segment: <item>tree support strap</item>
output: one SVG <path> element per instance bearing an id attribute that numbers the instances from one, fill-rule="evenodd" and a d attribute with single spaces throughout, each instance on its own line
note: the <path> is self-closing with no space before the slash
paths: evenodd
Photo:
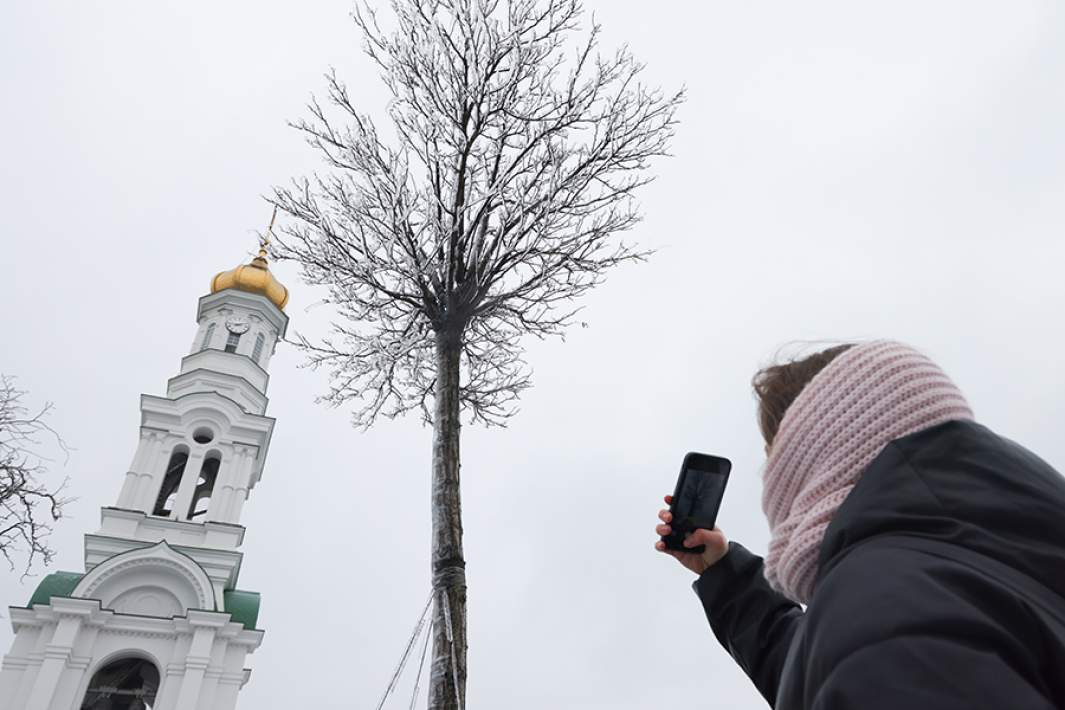
<path id="1" fill-rule="evenodd" d="M 434 590 L 443 590 L 448 588 L 461 587 L 466 587 L 465 568 L 465 561 L 458 559 L 446 559 L 441 561 L 441 564 L 434 570 L 432 584 Z"/>

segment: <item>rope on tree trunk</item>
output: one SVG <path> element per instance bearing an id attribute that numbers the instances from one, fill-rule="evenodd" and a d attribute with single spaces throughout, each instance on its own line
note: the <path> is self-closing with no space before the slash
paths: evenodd
<path id="1" fill-rule="evenodd" d="M 414 710 L 418 695 L 422 673 L 424 669 L 426 655 L 429 644 L 432 638 L 434 623 L 430 617 L 428 628 L 422 650 L 417 673 L 410 703 L 409 710 Z"/>
<path id="2" fill-rule="evenodd" d="M 455 690 L 457 710 L 462 710 L 462 706 L 457 675 L 457 663 L 450 610 L 449 599 L 446 588 L 441 588 L 444 602 L 443 607 L 446 625 L 446 634 L 450 647 L 450 654 L 452 671 L 453 683 Z"/>
<path id="3" fill-rule="evenodd" d="M 426 617 L 433 599 L 433 595 L 431 592 L 410 638 L 388 686 L 377 707 L 377 710 L 382 709 L 388 697 L 394 690 L 398 682 L 400 676 L 414 646 L 425 624 Z"/>

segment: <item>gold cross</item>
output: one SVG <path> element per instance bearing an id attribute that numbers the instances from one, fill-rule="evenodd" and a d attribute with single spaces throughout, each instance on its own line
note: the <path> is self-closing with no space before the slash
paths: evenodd
<path id="1" fill-rule="evenodd" d="M 265 258 L 267 255 L 267 248 L 269 245 L 271 240 L 273 227 L 276 219 L 277 211 L 277 207 L 275 204 L 269 226 L 264 236 L 260 241 L 259 256 Z"/>

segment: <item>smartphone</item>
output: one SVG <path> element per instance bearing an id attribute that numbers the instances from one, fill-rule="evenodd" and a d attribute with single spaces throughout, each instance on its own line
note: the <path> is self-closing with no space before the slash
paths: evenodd
<path id="1" fill-rule="evenodd" d="M 671 534 L 661 538 L 668 549 L 686 552 L 701 553 L 705 550 L 705 545 L 689 548 L 683 545 L 686 534 L 698 529 L 713 529 L 731 468 L 731 462 L 726 458 L 705 454 L 690 452 L 684 457 L 669 510 L 672 514 Z"/>

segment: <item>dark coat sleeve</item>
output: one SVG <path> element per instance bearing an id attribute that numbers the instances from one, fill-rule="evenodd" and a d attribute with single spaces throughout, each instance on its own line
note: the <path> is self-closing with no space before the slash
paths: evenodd
<path id="1" fill-rule="evenodd" d="M 715 636 L 750 678 L 771 706 L 775 704 L 782 669 L 793 637 L 804 613 L 800 606 L 771 588 L 763 573 L 763 560 L 737 543 L 730 543 L 729 552 L 723 559 L 707 570 L 692 585 L 701 601 Z"/>

